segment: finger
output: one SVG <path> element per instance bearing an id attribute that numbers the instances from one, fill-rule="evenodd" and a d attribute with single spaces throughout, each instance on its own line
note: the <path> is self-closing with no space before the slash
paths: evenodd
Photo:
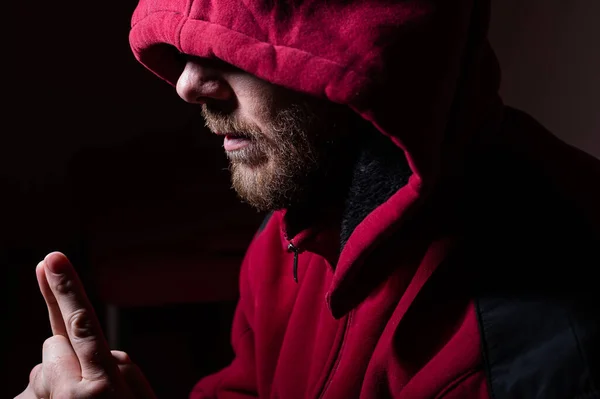
<path id="1" fill-rule="evenodd" d="M 116 350 L 112 350 L 111 353 L 113 357 L 117 362 L 119 370 L 127 385 L 136 398 L 155 398 L 154 393 L 149 383 L 137 365 L 134 364 L 129 356 L 126 352 Z"/>
<path id="2" fill-rule="evenodd" d="M 117 373 L 116 365 L 113 360 L 106 340 L 102 332 L 97 318 L 84 290 L 83 286 L 70 262 L 63 253 L 53 252 L 44 258 L 46 278 L 58 304 L 66 329 L 69 340 L 79 360 L 82 378 L 89 380 L 97 380 L 114 377 Z"/>
<path id="3" fill-rule="evenodd" d="M 125 352 L 117 350 L 111 350 L 111 354 L 117 363 L 117 364 L 121 365 L 130 364 L 132 363 L 130 358 L 128 354 Z"/>
<path id="4" fill-rule="evenodd" d="M 126 364 L 119 364 L 118 367 L 121 374 L 130 390 L 135 398 L 146 398 L 150 399 L 155 397 L 153 390 L 148 381 L 139 368 L 139 367 L 132 363 Z"/>
<path id="5" fill-rule="evenodd" d="M 44 387 L 51 393 L 56 394 L 56 389 L 79 383 L 81 380 L 81 368 L 77 357 L 69 341 L 65 336 L 59 335 L 55 335 L 45 340 L 43 345 L 42 356 L 42 367 L 41 372 Z"/>
<path id="6" fill-rule="evenodd" d="M 66 329 L 58 303 L 48 283 L 45 271 L 44 262 L 42 261 L 36 266 L 36 275 L 39 287 L 47 305 L 51 328 L 54 335 L 61 335 L 68 337 Z"/>
<path id="7" fill-rule="evenodd" d="M 46 390 L 45 386 L 43 382 L 42 373 L 42 364 L 38 364 L 31 370 L 29 378 L 29 383 L 25 390 L 22 393 L 15 397 L 15 399 L 30 399 L 45 398 L 50 396 L 50 392 Z"/>

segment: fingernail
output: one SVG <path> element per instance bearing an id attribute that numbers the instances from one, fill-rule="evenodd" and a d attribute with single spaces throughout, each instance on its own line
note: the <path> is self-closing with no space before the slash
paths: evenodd
<path id="1" fill-rule="evenodd" d="M 65 272 L 68 268 L 68 264 L 64 254 L 54 252 L 47 255 L 44 260 L 49 271 L 55 274 L 61 274 Z"/>

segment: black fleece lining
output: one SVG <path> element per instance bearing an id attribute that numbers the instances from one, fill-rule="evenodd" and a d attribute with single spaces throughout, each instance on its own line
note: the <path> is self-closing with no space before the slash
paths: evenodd
<path id="1" fill-rule="evenodd" d="M 412 172 L 409 166 L 403 151 L 366 121 L 361 118 L 354 118 L 349 142 L 345 143 L 342 151 L 348 152 L 343 156 L 343 162 L 347 163 L 350 167 L 335 172 L 335 177 L 329 175 L 329 181 L 315 197 L 319 197 L 321 202 L 313 202 L 306 204 L 301 208 L 289 208 L 286 214 L 287 235 L 291 236 L 327 217 L 324 202 L 328 202 L 341 211 L 340 238 L 340 253 L 353 231 L 364 218 L 406 184 Z"/>
<path id="2" fill-rule="evenodd" d="M 269 212 L 268 212 L 263 220 L 260 225 L 258 229 L 256 234 L 258 234 L 262 232 L 266 227 L 273 214 L 273 211 Z"/>
<path id="3" fill-rule="evenodd" d="M 340 251 L 345 245 L 352 232 L 367 215 L 390 198 L 396 192 L 407 183 L 412 172 L 407 162 L 403 151 L 387 138 L 378 132 L 374 132 L 366 135 L 363 145 L 359 150 L 357 158 L 353 168 L 349 189 L 345 199 L 344 210 L 341 223 L 340 242 Z"/>

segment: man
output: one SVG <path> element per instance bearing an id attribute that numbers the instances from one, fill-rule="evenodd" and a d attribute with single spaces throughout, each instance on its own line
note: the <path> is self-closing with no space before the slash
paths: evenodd
<path id="1" fill-rule="evenodd" d="M 190 398 L 593 398 L 599 396 L 597 291 L 590 272 L 599 264 L 599 161 L 561 142 L 524 113 L 504 106 L 497 93 L 500 72 L 486 38 L 489 4 L 485 1 L 311 1 L 277 2 L 142 0 L 134 12 L 130 41 L 135 56 L 143 65 L 174 86 L 184 100 L 199 105 L 211 131 L 224 137 L 224 149 L 230 160 L 233 186 L 246 203 L 271 212 L 252 241 L 241 269 L 240 296 L 231 334 L 236 356 L 229 367 L 198 382 Z M 124 353 L 109 350 L 74 270 L 63 255 L 54 253 L 41 262 L 36 271 L 55 335 L 45 343 L 42 364 L 33 369 L 23 397 L 153 397 L 147 383 Z"/>

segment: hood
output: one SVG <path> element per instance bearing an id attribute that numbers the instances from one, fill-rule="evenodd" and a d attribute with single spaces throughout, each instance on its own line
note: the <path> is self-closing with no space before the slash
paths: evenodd
<path id="1" fill-rule="evenodd" d="M 471 148 L 474 136 L 501 108 L 498 92 L 500 72 L 486 36 L 489 18 L 489 0 L 354 0 L 293 0 L 285 1 L 263 0 L 141 0 L 134 12 L 129 39 L 135 57 L 151 71 L 174 86 L 183 68 L 178 52 L 204 57 L 220 59 L 271 83 L 348 106 L 403 150 L 412 172 L 407 184 L 371 213 L 357 226 L 340 256 L 336 273 L 344 280 L 344 269 L 355 263 L 375 241 L 419 204 L 444 176 L 452 175 Z"/>
<path id="2" fill-rule="evenodd" d="M 441 167 L 443 146 L 453 146 L 444 138 L 450 130 L 457 130 L 450 111 L 458 111 L 457 99 L 462 102 L 462 114 L 468 114 L 470 126 L 461 125 L 461 129 L 470 130 L 481 121 L 497 98 L 499 71 L 486 39 L 489 7 L 488 1 L 458 0 L 425 0 L 403 1 L 377 0 L 352 1 L 292 0 L 288 1 L 208 0 L 141 0 L 134 12 L 129 40 L 134 55 L 143 65 L 173 86 L 184 68 L 177 56 L 179 52 L 222 60 L 271 83 L 349 106 L 404 150 L 414 175 L 411 184 L 419 191 L 433 183 Z M 469 69 L 468 82 L 461 73 Z"/>

